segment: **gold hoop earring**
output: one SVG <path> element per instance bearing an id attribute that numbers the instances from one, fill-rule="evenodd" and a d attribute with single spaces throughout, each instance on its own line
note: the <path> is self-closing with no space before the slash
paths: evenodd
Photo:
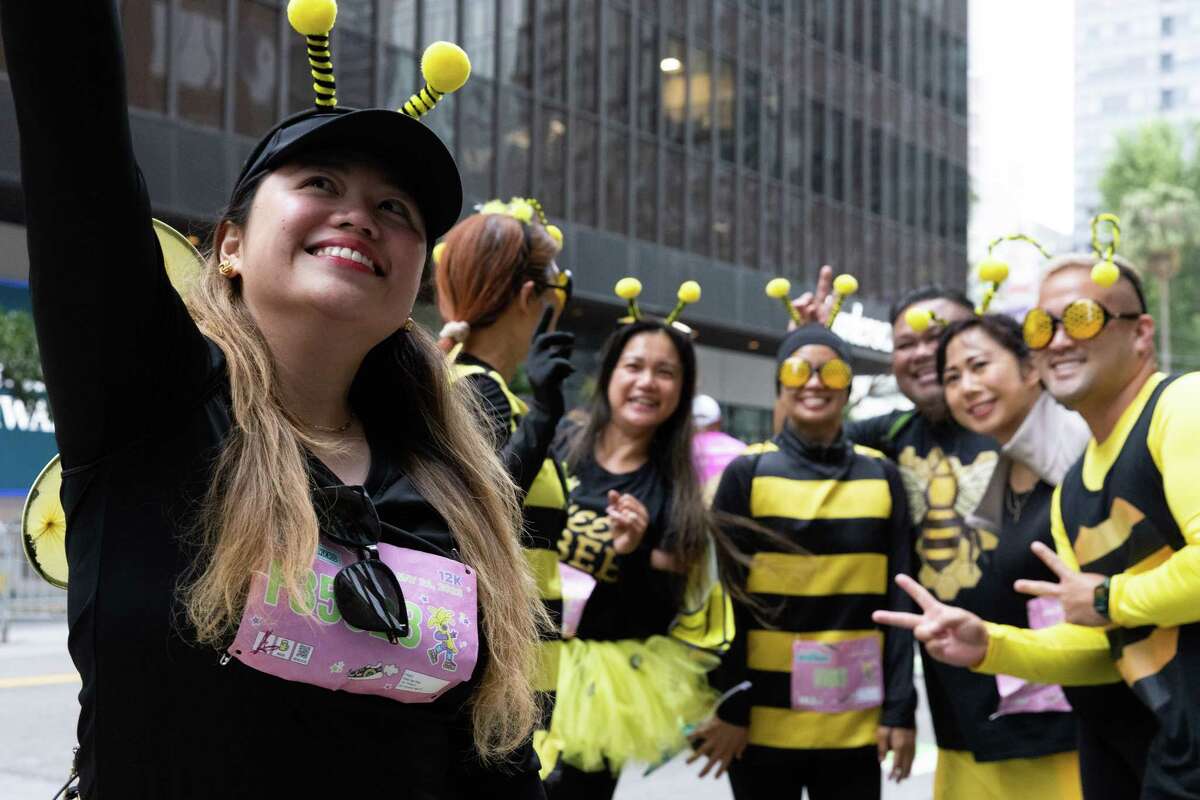
<path id="1" fill-rule="evenodd" d="M 408 317 L 406 321 L 403 326 L 403 330 L 410 333 L 413 328 L 415 323 L 413 317 Z"/>
<path id="2" fill-rule="evenodd" d="M 234 267 L 230 261 L 226 260 L 222 260 L 218 267 L 218 271 L 222 276 L 227 278 L 232 276 L 234 272 Z"/>

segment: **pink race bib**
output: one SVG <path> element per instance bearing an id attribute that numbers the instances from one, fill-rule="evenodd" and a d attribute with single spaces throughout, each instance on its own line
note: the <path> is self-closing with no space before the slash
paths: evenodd
<path id="1" fill-rule="evenodd" d="M 563 638 L 571 638 L 575 636 L 587 602 L 597 583 L 596 579 L 590 574 L 560 561 L 558 565 L 562 595 L 562 627 L 561 634 Z"/>
<path id="2" fill-rule="evenodd" d="M 393 570 L 405 594 L 410 634 L 393 646 L 383 634 L 357 630 L 342 620 L 334 599 L 334 577 L 338 570 L 359 558 L 351 550 L 321 540 L 302 597 L 288 597 L 275 564 L 270 575 L 258 575 L 253 579 L 244 614 L 228 654 L 251 668 L 284 679 L 347 692 L 378 695 L 401 702 L 427 703 L 470 678 L 476 665 L 478 647 L 476 577 L 470 567 L 443 557 L 381 543 L 378 547 L 380 559 Z"/>
<path id="3" fill-rule="evenodd" d="M 1031 683 L 1012 676 L 1000 674 L 996 676 L 999 698 L 997 711 L 989 718 L 993 719 L 1012 713 L 1066 712 L 1073 710 L 1060 685 Z M 1061 604 L 1057 599 L 1049 597 L 1037 597 L 1026 602 L 1030 629 L 1038 629 L 1061 623 L 1065 618 Z"/>
<path id="4" fill-rule="evenodd" d="M 865 637 L 842 642 L 826 643 L 798 639 L 793 642 L 791 681 L 792 708 L 829 713 L 866 709 L 881 706 L 883 699 L 882 661 L 880 640 L 876 637 Z"/>

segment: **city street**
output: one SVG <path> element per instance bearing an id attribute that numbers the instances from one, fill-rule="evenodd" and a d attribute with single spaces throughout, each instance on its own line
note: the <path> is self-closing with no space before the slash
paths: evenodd
<path id="1" fill-rule="evenodd" d="M 66 779 L 71 757 L 77 708 L 78 679 L 66 651 L 66 624 L 27 623 L 12 625 L 8 642 L 0 645 L 0 794 L 6 800 L 48 800 Z M 726 779 L 700 781 L 692 777 L 699 765 L 686 766 L 681 758 L 645 778 L 640 776 L 641 770 L 626 769 L 616 796 L 620 800 L 725 800 L 732 797 Z M 888 783 L 882 796 L 887 800 L 927 800 L 932 797 L 932 774 L 935 754 L 927 711 L 922 703 L 920 723 L 921 729 L 914 778 L 898 787 Z"/>

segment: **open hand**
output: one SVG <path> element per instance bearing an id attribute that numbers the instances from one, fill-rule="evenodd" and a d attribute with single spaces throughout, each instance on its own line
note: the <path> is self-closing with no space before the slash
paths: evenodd
<path id="1" fill-rule="evenodd" d="M 633 552 L 640 544 L 648 526 L 649 517 L 647 508 L 632 495 L 620 493 L 611 489 L 607 495 L 608 503 L 606 510 L 613 536 L 613 548 L 619 554 L 627 554 Z"/>
<path id="2" fill-rule="evenodd" d="M 923 587 L 907 575 L 900 574 L 896 576 L 896 583 L 909 594 L 922 610 L 920 614 L 882 610 L 873 611 L 872 618 L 876 623 L 911 629 L 915 637 L 924 644 L 928 653 L 936 659 L 952 666 L 976 667 L 985 658 L 989 638 L 984 622 L 977 616 L 963 609 L 941 603 Z"/>
<path id="3" fill-rule="evenodd" d="M 725 722 L 716 716 L 705 723 L 691 736 L 692 744 L 695 749 L 694 754 L 688 758 L 687 763 L 691 764 L 703 756 L 708 759 L 698 777 L 703 778 L 715 767 L 714 779 L 719 779 L 728 769 L 734 759 L 742 757 L 748 742 L 748 727 L 735 725 Z"/>
<path id="4" fill-rule="evenodd" d="M 893 754 L 892 768 L 888 778 L 898 783 L 910 776 L 915 753 L 916 743 L 916 729 L 891 727 L 881 725 L 877 729 L 876 735 L 878 752 L 878 759 L 881 764 L 890 750 Z"/>

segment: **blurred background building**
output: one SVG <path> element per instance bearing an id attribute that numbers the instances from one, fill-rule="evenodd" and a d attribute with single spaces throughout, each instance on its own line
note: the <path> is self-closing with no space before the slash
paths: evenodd
<path id="1" fill-rule="evenodd" d="M 762 291 L 769 277 L 790 277 L 797 293 L 811 286 L 821 263 L 856 274 L 863 288 L 838 329 L 856 344 L 860 374 L 881 371 L 890 348 L 885 305 L 912 286 L 933 282 L 959 286 L 965 283 L 967 219 L 967 0 L 341 0 L 332 46 L 341 104 L 399 106 L 418 86 L 421 46 L 440 38 L 461 42 L 474 62 L 471 81 L 427 118 L 459 159 L 469 206 L 493 196 L 535 195 L 567 235 L 561 263 L 576 275 L 578 301 L 567 324 L 581 335 L 577 392 L 584 392 L 597 350 L 619 310 L 611 287 L 623 275 L 636 275 L 644 284 L 643 309 L 665 314 L 681 281 L 700 280 L 705 297 L 683 317 L 699 331 L 703 390 L 722 400 L 735 433 L 753 439 L 768 433 L 772 354 L 787 319 Z M 225 201 L 233 178 L 254 141 L 278 119 L 312 103 L 303 40 L 288 27 L 280 0 L 122 0 L 133 136 L 157 215 L 202 239 Z M 19 296 L 26 277 L 13 112 L 8 91 L 0 91 L 0 274 Z M 116 256 L 120 248 L 97 242 L 97 257 Z M 420 319 L 437 327 L 436 312 L 427 307 Z"/>
<path id="2" fill-rule="evenodd" d="M 1075 196 L 1074 243 L 1085 250 L 1090 239 L 1089 220 L 1098 211 L 1118 211 L 1101 207 L 1100 179 L 1112 155 L 1118 132 L 1129 131 L 1150 120 L 1165 119 L 1191 140 L 1194 121 L 1200 117 L 1200 29 L 1200 0 L 1157 0 L 1153 2 L 1126 3 L 1119 0 L 1076 0 L 1075 49 Z"/>

